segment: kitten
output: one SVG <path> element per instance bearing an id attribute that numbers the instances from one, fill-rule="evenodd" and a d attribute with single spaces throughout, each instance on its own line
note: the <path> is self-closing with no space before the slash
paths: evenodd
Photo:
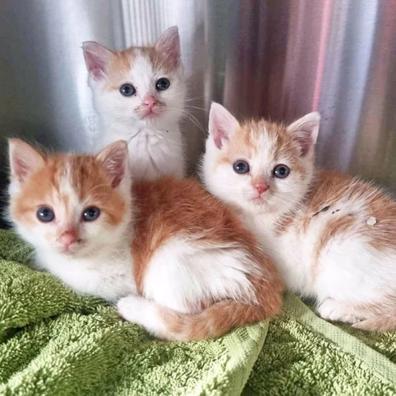
<path id="1" fill-rule="evenodd" d="M 10 139 L 11 182 L 10 187 L 10 216 L 20 236 L 35 247 L 37 265 L 51 272 L 76 291 L 101 297 L 111 302 L 117 302 L 121 316 L 144 327 L 159 337 L 174 340 L 188 340 L 219 336 L 235 327 L 264 319 L 280 310 L 282 286 L 277 273 L 271 263 L 259 248 L 255 239 L 225 205 L 205 191 L 197 181 L 167 177 L 152 181 L 135 182 L 131 190 L 126 141 L 118 141 L 106 147 L 97 156 L 56 154 L 48 155 L 40 153 L 21 140 Z"/>
<path id="2" fill-rule="evenodd" d="M 94 106 L 99 116 L 99 124 L 100 136 L 96 146 L 101 148 L 105 145 L 120 139 L 128 141 L 131 165 L 134 178 L 151 180 L 163 175 L 184 176 L 185 166 L 183 144 L 179 126 L 183 111 L 186 87 L 180 55 L 180 41 L 177 27 L 171 27 L 163 33 L 153 47 L 133 47 L 120 51 L 112 51 L 93 41 L 83 42 L 83 50 L 86 66 L 89 73 L 89 83 L 93 96 Z"/>
<path id="3" fill-rule="evenodd" d="M 241 217 L 257 236 L 278 267 L 288 288 L 303 296 L 316 298 L 318 313 L 325 319 L 353 323 L 354 327 L 370 330 L 387 330 L 396 328 L 396 202 L 379 189 L 366 182 L 334 172 L 314 170 L 314 149 L 319 129 L 320 117 L 318 113 L 310 113 L 288 126 L 264 121 L 251 121 L 240 124 L 228 111 L 215 102 L 210 110 L 209 133 L 201 170 L 205 185 L 214 195 L 237 208 Z"/>

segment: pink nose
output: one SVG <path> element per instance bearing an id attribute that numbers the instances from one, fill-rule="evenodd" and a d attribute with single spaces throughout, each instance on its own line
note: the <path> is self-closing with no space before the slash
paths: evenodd
<path id="1" fill-rule="evenodd" d="M 62 245 L 63 247 L 68 248 L 78 240 L 78 236 L 76 230 L 72 229 L 71 230 L 67 230 L 61 234 L 60 238 L 59 236 L 59 241 Z"/>
<path id="2" fill-rule="evenodd" d="M 264 193 L 264 192 L 268 190 L 269 186 L 264 182 L 259 182 L 254 185 L 254 186 L 256 190 L 260 195 Z"/>
<path id="3" fill-rule="evenodd" d="M 150 96 L 145 97 L 142 103 L 150 109 L 152 109 L 157 102 L 156 98 L 154 96 L 148 95 Z"/>

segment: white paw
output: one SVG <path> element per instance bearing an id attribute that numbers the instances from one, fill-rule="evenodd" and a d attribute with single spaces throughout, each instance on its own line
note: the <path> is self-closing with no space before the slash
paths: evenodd
<path id="1" fill-rule="evenodd" d="M 353 309 L 353 307 L 345 303 L 343 303 L 333 299 L 327 299 L 321 304 L 320 304 L 317 310 L 321 317 L 327 320 L 334 321 L 338 321 L 348 323 L 354 323 L 360 320 L 356 315 Z"/>
<path id="2" fill-rule="evenodd" d="M 117 308 L 119 313 L 124 319 L 141 326 L 151 333 L 162 338 L 167 338 L 168 336 L 166 325 L 161 318 L 156 304 L 140 296 L 130 295 L 120 299 L 117 304 Z"/>
<path id="3" fill-rule="evenodd" d="M 117 309 L 121 317 L 129 321 L 137 324 L 141 324 L 144 314 L 147 301 L 142 297 L 133 295 L 129 295 L 131 296 L 124 297 L 119 300 L 117 304 Z"/>

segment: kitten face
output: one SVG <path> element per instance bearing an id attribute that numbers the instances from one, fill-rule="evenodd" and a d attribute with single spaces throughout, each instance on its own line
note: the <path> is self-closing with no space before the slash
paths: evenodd
<path id="1" fill-rule="evenodd" d="M 137 121 L 148 126 L 160 126 L 172 122 L 178 122 L 182 114 L 185 96 L 185 84 L 180 56 L 180 42 L 177 28 L 173 27 L 164 32 L 153 47 L 141 48 L 132 48 L 122 51 L 111 51 L 95 42 L 85 42 L 83 46 L 86 65 L 90 75 L 89 84 L 93 91 L 95 107 L 100 115 L 111 120 L 128 123 L 133 123 Z"/>
<path id="2" fill-rule="evenodd" d="M 71 155 L 56 155 L 45 157 L 23 142 L 14 138 L 10 143 L 11 182 L 10 189 L 10 215 L 18 233 L 36 248 L 51 253 L 81 257 L 96 253 L 122 236 L 129 222 L 129 186 L 123 175 L 127 171 L 125 167 L 127 151 L 125 143 L 115 142 L 110 150 L 104 151 L 96 157 Z"/>
<path id="3" fill-rule="evenodd" d="M 209 129 L 210 135 L 207 140 L 206 149 L 202 165 L 203 179 L 209 190 L 223 200 L 254 212 L 277 214 L 290 210 L 305 194 L 312 177 L 313 169 L 313 151 L 312 147 L 316 138 L 319 119 L 316 113 L 304 120 L 302 119 L 288 127 L 264 121 L 240 123 L 220 105 L 213 104 L 211 109 Z"/>

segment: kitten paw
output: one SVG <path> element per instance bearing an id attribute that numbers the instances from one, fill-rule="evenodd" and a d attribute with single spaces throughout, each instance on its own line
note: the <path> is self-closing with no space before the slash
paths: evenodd
<path id="1" fill-rule="evenodd" d="M 117 309 L 120 316 L 129 321 L 137 324 L 141 324 L 141 320 L 144 315 L 147 302 L 145 298 L 138 296 L 133 295 L 129 295 L 120 299 L 117 304 Z"/>
<path id="2" fill-rule="evenodd" d="M 118 301 L 117 308 L 120 315 L 122 317 L 128 321 L 141 326 L 151 333 L 161 338 L 169 338 L 167 327 L 160 315 L 160 311 L 155 303 L 140 296 L 130 295 L 129 296 L 122 298 Z"/>
<path id="3" fill-rule="evenodd" d="M 321 303 L 317 309 L 320 316 L 324 319 L 331 321 L 336 321 L 348 323 L 355 323 L 361 320 L 363 318 L 358 317 L 355 311 L 352 306 L 347 303 L 342 302 L 332 299 L 326 299 L 323 303 Z"/>

